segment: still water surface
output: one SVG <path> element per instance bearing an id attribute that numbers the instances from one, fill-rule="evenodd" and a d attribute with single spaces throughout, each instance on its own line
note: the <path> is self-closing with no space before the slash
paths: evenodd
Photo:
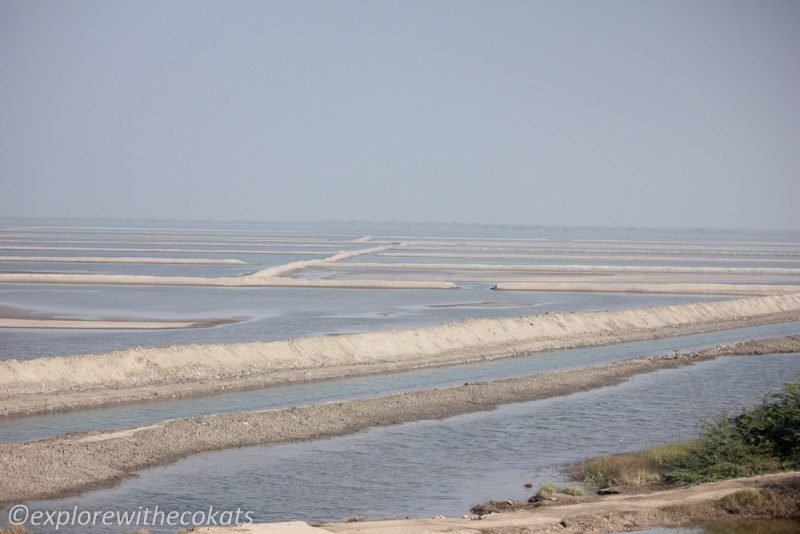
<path id="1" fill-rule="evenodd" d="M 305 443 L 247 448 L 197 455 L 169 466 L 148 470 L 117 488 L 57 501 L 28 503 L 37 509 L 66 509 L 75 505 L 88 509 L 131 509 L 158 504 L 161 509 L 202 510 L 213 504 L 216 508 L 253 510 L 258 521 L 300 519 L 312 521 L 339 520 L 358 514 L 372 518 L 449 516 L 465 514 L 471 505 L 490 499 L 521 499 L 529 496 L 522 483 L 564 482 L 561 467 L 589 456 L 629 451 L 694 436 L 700 423 L 724 411 L 736 413 L 800 375 L 800 358 L 796 355 L 778 355 L 769 357 L 733 357 L 637 376 L 621 385 L 551 399 L 505 406 L 495 411 L 470 414 L 439 421 L 424 421 L 371 430 L 353 435 Z M 89 532 L 106 532 L 101 528 Z"/>
<path id="2" fill-rule="evenodd" d="M 441 387 L 450 387 L 469 382 L 503 379 L 603 364 L 628 358 L 664 354 L 676 349 L 687 351 L 712 346 L 719 343 L 800 333 L 800 323 L 794 322 L 662 339 L 538 353 L 527 356 L 439 368 L 433 368 L 388 374 L 341 379 L 240 392 L 235 392 L 200 398 L 138 404 L 0 420 L 0 442 L 16 442 L 36 440 L 71 432 L 142 426 L 169 419 L 194 417 L 208 414 L 247 411 L 311 404 Z"/>

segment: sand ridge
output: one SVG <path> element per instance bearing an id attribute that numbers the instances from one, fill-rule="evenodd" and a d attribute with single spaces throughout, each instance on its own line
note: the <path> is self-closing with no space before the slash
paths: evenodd
<path id="1" fill-rule="evenodd" d="M 519 282 L 499 282 L 492 289 L 503 291 L 563 292 L 603 292 L 626 293 L 677 294 L 702 295 L 778 295 L 791 293 L 800 290 L 800 285 L 774 284 L 699 283 L 631 283 L 609 282 L 586 283 L 576 282 L 534 282 L 523 281 Z"/>
<path id="2" fill-rule="evenodd" d="M 211 250 L 207 249 L 190 249 L 119 247 L 68 247 L 20 246 L 10 246 L 0 245 L 0 250 L 15 251 L 37 251 L 50 252 L 54 251 L 63 252 L 115 252 L 164 253 L 207 254 L 211 252 L 225 254 L 262 255 L 330 255 L 330 251 L 324 251 L 316 250 L 312 251 L 304 250 L 264 250 L 242 249 L 215 249 Z"/>
<path id="3" fill-rule="evenodd" d="M 320 267 L 361 255 L 378 253 L 389 249 L 394 245 L 382 245 L 363 249 L 341 251 L 320 259 L 298 261 L 257 271 L 248 275 L 215 277 L 183 276 L 130 275 L 72 273 L 0 273 L 0 283 L 90 284 L 161 285 L 179 285 L 245 287 L 304 287 L 406 289 L 452 289 L 457 286 L 450 281 L 388 280 L 342 280 L 290 278 L 286 276 L 301 269 Z"/>
<path id="4" fill-rule="evenodd" d="M 6 476 L 0 478 L 0 505 L 29 499 L 52 498 L 112 485 L 132 476 L 135 471 L 169 463 L 193 454 L 236 447 L 304 441 L 354 433 L 370 428 L 422 420 L 439 419 L 472 412 L 492 410 L 500 405 L 544 399 L 618 384 L 634 375 L 684 366 L 726 355 L 800 351 L 800 335 L 719 346 L 705 351 L 649 358 L 636 358 L 604 365 L 438 389 L 417 391 L 393 395 L 255 412 L 230 413 L 172 420 L 137 428 L 72 434 L 28 443 L 0 444 L 0 469 Z"/>
<path id="5" fill-rule="evenodd" d="M 338 264 L 322 265 L 327 268 L 356 269 L 410 269 L 433 270 L 469 270 L 562 273 L 648 273 L 719 274 L 777 275 L 800 276 L 800 269 L 796 268 L 759 267 L 694 267 L 672 266 L 595 265 L 541 264 L 479 264 L 457 263 L 390 263 L 368 262 L 350 262 Z"/>
<path id="6" fill-rule="evenodd" d="M 133 330 L 151 330 L 192 328 L 205 327 L 236 322 L 236 319 L 228 320 L 169 321 L 143 320 L 101 320 L 79 319 L 31 318 L 16 318 L 0 317 L 0 328 L 30 328 L 53 329 L 110 329 Z"/>
<path id="7" fill-rule="evenodd" d="M 332 265 L 338 262 L 362 255 L 373 254 L 383 252 L 391 248 L 390 244 L 375 247 L 350 251 L 343 251 L 325 258 L 295 262 L 262 270 L 249 275 L 243 278 L 256 279 L 280 277 L 302 269 L 327 266 Z"/>
<path id="8" fill-rule="evenodd" d="M 520 259 L 543 260 L 568 260 L 618 261 L 655 262 L 684 262 L 688 263 L 705 262 L 711 263 L 724 262 L 751 263 L 772 263 L 776 264 L 795 263 L 800 263 L 800 258 L 775 258 L 743 257 L 729 258 L 693 256 L 669 256 L 658 254 L 643 255 L 615 254 L 598 255 L 594 254 L 544 254 L 502 253 L 446 252 L 384 252 L 379 256 L 392 257 L 418 258 L 469 259 Z"/>
<path id="9" fill-rule="evenodd" d="M 114 245 L 119 244 L 128 246 L 138 244 L 145 246 L 168 246 L 185 245 L 199 247 L 236 246 L 243 246 L 273 248 L 281 247 L 292 248 L 311 248 L 332 249 L 341 248 L 341 245 L 331 241 L 321 242 L 264 242 L 230 241 L 216 242 L 192 240 L 188 241 L 180 240 L 161 241 L 103 240 L 81 239 L 0 239 L 0 242 L 11 244 L 16 243 L 48 243 L 58 245 Z M 209 253 L 215 249 L 207 249 Z"/>
<path id="10" fill-rule="evenodd" d="M 145 264 L 169 264 L 202 265 L 246 265 L 246 262 L 238 259 L 194 258 L 175 258 L 141 257 L 83 256 L 6 256 L 0 255 L 0 262 L 15 262 L 38 263 L 42 262 L 65 263 L 122 263 Z"/>
<path id="11" fill-rule="evenodd" d="M 160 348 L 133 348 L 105 354 L 41 358 L 23 361 L 11 360 L 0 362 L 0 414 L 7 416 L 151 399 L 198 395 L 339 376 L 366 374 L 511 356 L 561 348 L 606 344 L 800 319 L 800 293 L 787 295 L 599 312 L 553 313 L 512 318 L 471 320 L 436 326 L 354 334 L 302 338 L 270 342 L 178 345 Z"/>
<path id="12" fill-rule="evenodd" d="M 455 283 L 447 281 L 369 279 L 365 280 L 349 279 L 344 280 L 326 279 L 304 279 L 279 276 L 271 277 L 260 275 L 217 277 L 177 276 L 90 274 L 77 273 L 73 274 L 61 273 L 0 273 L 0 283 L 40 284 L 82 284 L 105 285 L 149 285 L 251 287 L 311 287 L 334 288 L 387 289 L 453 289 L 457 287 Z"/>

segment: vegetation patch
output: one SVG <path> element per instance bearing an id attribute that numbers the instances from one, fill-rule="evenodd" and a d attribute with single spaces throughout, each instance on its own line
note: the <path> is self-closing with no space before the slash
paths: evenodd
<path id="1" fill-rule="evenodd" d="M 743 477 L 789 469 L 800 469 L 800 383 L 786 385 L 783 392 L 771 395 L 753 409 L 736 417 L 723 416 L 705 427 L 700 435 L 697 447 L 689 454 L 675 461 L 669 477 L 672 482 L 681 485 L 695 484 L 731 478 Z"/>
<path id="2" fill-rule="evenodd" d="M 559 493 L 565 494 L 570 496 L 577 497 L 584 496 L 585 494 L 584 490 L 580 487 L 576 486 L 569 487 L 563 487 L 559 489 Z"/>
<path id="3" fill-rule="evenodd" d="M 787 482 L 765 486 L 761 488 L 744 488 L 718 499 L 706 502 L 686 504 L 665 508 L 664 511 L 678 514 L 682 521 L 715 521 L 729 519 L 790 519 L 797 520 L 800 516 L 800 481 L 795 479 Z"/>
<path id="4" fill-rule="evenodd" d="M 705 426 L 696 440 L 664 445 L 642 451 L 592 458 L 572 467 L 568 472 L 574 478 L 597 488 L 616 486 L 638 486 L 651 483 L 665 482 L 677 485 L 689 485 L 800 468 L 800 383 L 786 385 L 783 391 L 766 397 L 762 403 L 736 417 L 723 416 Z"/>
<path id="5" fill-rule="evenodd" d="M 658 482 L 664 482 L 669 472 L 678 461 L 684 459 L 696 445 L 694 441 L 669 444 L 648 449 L 642 451 L 591 458 L 575 466 L 568 471 L 575 480 L 580 480 L 593 487 L 602 488 L 617 486 L 638 486 Z"/>
<path id="6" fill-rule="evenodd" d="M 542 500 L 551 499 L 558 491 L 557 487 L 553 484 L 546 484 L 541 486 L 535 495 L 534 498 L 538 500 Z"/>

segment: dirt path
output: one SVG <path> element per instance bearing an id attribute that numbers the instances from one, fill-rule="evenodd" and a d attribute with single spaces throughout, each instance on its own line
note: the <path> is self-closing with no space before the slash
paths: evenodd
<path id="1" fill-rule="evenodd" d="M 368 533 L 393 534 L 426 533 L 466 533 L 541 534 L 555 532 L 574 534 L 589 532 L 600 534 L 629 530 L 640 530 L 651 527 L 674 524 L 662 510 L 666 507 L 710 502 L 745 488 L 760 488 L 781 484 L 797 483 L 800 479 L 800 472 L 787 472 L 725 481 L 650 493 L 589 498 L 579 503 L 556 506 L 548 506 L 530 510 L 492 514 L 477 520 L 471 517 L 457 518 L 413 519 L 325 524 L 315 527 L 302 522 L 270 523 L 236 527 L 216 527 L 198 528 L 192 531 L 197 534 L 316 534 L 336 533 L 343 534 Z"/>
<path id="2" fill-rule="evenodd" d="M 614 495 L 562 506 L 547 506 L 536 509 L 487 515 L 482 520 L 459 519 L 400 520 L 323 525 L 318 532 L 357 533 L 379 532 L 383 534 L 418 532 L 492 532 L 537 534 L 554 530 L 565 533 L 594 532 L 612 532 L 634 528 L 641 529 L 662 524 L 666 520 L 658 512 L 667 507 L 715 500 L 745 488 L 756 488 L 800 479 L 800 472 L 789 472 L 741 479 L 737 479 L 651 493 L 628 495 Z M 236 532 L 255 534 L 280 532 L 280 530 L 245 530 Z M 223 534 L 225 529 L 199 529 L 202 534 Z"/>

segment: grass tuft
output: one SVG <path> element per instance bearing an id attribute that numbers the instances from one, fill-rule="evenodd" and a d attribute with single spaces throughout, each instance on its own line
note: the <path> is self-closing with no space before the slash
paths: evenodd
<path id="1" fill-rule="evenodd" d="M 545 484 L 540 487 L 535 495 L 536 500 L 543 500 L 550 499 L 558 492 L 557 487 L 553 484 Z"/>
<path id="2" fill-rule="evenodd" d="M 593 487 L 628 486 L 637 486 L 655 482 L 661 482 L 665 480 L 665 476 L 675 462 L 684 457 L 696 446 L 694 442 L 680 442 L 655 447 L 638 452 L 625 453 L 588 459 L 575 467 L 571 472 L 573 478 L 584 481 Z"/>
<path id="3" fill-rule="evenodd" d="M 584 496 L 585 494 L 584 490 L 580 487 L 576 486 L 571 486 L 569 487 L 563 487 L 559 489 L 559 493 L 560 493 L 576 497 Z"/>
<path id="4" fill-rule="evenodd" d="M 758 507 L 764 502 L 764 497 L 759 489 L 749 488 L 745 488 L 725 496 L 718 501 L 719 506 L 729 513 L 734 513 L 738 514 L 750 508 Z"/>

